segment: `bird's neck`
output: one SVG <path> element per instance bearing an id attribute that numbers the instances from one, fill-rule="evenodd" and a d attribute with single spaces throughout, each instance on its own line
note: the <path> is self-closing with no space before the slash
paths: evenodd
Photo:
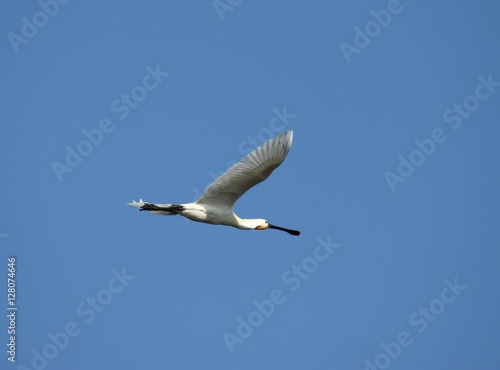
<path id="1" fill-rule="evenodd" d="M 237 216 L 235 216 L 239 226 L 238 227 L 242 229 L 254 229 L 260 224 L 262 220 L 260 219 L 242 219 Z"/>

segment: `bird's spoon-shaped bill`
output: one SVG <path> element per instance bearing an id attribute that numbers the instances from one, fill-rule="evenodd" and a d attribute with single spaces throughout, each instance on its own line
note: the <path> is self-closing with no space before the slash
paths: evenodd
<path id="1" fill-rule="evenodd" d="M 269 223 L 269 228 L 284 231 L 290 234 L 295 236 L 299 236 L 300 235 L 300 231 L 285 228 L 270 224 Z"/>

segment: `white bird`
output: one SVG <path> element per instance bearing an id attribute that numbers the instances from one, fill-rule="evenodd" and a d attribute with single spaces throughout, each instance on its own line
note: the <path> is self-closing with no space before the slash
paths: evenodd
<path id="1" fill-rule="evenodd" d="M 241 219 L 233 211 L 234 203 L 249 189 L 268 178 L 271 173 L 283 162 L 291 147 L 294 132 L 289 131 L 268 141 L 256 149 L 230 168 L 210 185 L 199 199 L 193 203 L 177 204 L 157 204 L 140 201 L 126 204 L 138 208 L 142 211 L 147 211 L 161 215 L 174 215 L 178 214 L 194 221 L 218 225 L 225 225 L 247 230 L 261 230 L 270 228 L 284 231 L 292 235 L 298 236 L 301 232 L 277 226 L 271 224 L 264 219 Z"/>

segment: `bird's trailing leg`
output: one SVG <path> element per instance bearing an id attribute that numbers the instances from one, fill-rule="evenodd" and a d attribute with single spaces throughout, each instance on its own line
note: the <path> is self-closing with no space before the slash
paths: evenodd
<path id="1" fill-rule="evenodd" d="M 174 204 L 166 206 L 161 206 L 151 203 L 143 203 L 145 204 L 140 207 L 140 211 L 158 211 L 171 212 L 177 214 L 183 211 L 184 210 L 184 206 L 178 204 Z"/>

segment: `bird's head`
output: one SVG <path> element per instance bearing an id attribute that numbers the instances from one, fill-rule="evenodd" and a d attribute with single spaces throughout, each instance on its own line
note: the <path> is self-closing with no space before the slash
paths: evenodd
<path id="1" fill-rule="evenodd" d="M 254 221 L 256 226 L 253 228 L 257 230 L 262 230 L 270 228 L 270 225 L 266 220 L 262 219 L 256 219 L 251 221 Z"/>

